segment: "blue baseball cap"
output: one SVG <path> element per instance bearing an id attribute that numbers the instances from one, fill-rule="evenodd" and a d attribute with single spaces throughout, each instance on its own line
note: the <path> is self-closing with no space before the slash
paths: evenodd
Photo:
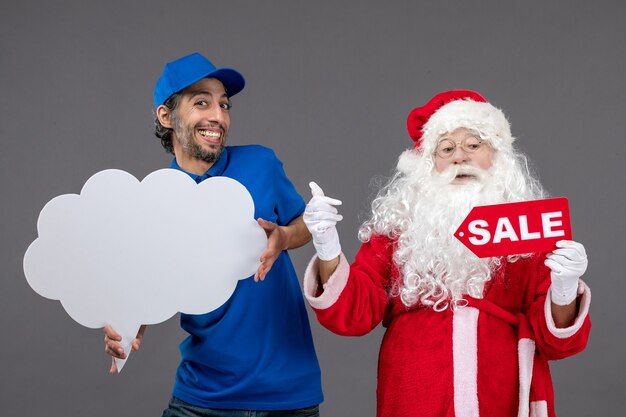
<path id="1" fill-rule="evenodd" d="M 233 96 L 242 90 L 245 85 L 245 78 L 237 71 L 230 68 L 217 68 L 206 58 L 197 52 L 171 62 L 166 65 L 161 76 L 157 81 L 154 92 L 154 103 L 156 108 L 164 103 L 170 96 L 182 90 L 200 80 L 204 78 L 216 78 L 224 85 L 226 92 L 229 97 Z"/>

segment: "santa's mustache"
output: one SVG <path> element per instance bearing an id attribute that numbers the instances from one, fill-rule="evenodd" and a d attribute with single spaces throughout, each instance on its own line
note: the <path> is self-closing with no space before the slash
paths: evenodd
<path id="1" fill-rule="evenodd" d="M 487 177 L 488 171 L 481 169 L 471 165 L 452 165 L 446 169 L 446 170 L 439 174 L 440 179 L 443 183 L 448 184 L 455 180 L 457 178 L 465 177 L 469 177 L 473 178 L 479 182 L 484 182 Z"/>

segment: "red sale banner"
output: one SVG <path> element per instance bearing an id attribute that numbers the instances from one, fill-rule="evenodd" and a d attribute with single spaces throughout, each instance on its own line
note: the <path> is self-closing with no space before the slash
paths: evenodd
<path id="1" fill-rule="evenodd" d="M 480 258 L 546 251 L 551 251 L 556 248 L 555 243 L 560 240 L 571 240 L 572 236 L 568 202 L 567 198 L 562 197 L 549 199 L 474 207 L 453 235 Z"/>

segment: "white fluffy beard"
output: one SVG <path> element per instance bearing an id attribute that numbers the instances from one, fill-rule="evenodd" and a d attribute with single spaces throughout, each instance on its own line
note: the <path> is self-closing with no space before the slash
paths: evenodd
<path id="1" fill-rule="evenodd" d="M 485 282 L 490 279 L 492 267 L 499 263 L 499 258 L 478 258 L 454 237 L 454 232 L 474 206 L 502 203 L 504 199 L 501 193 L 494 189 L 493 177 L 474 170 L 473 175 L 479 175 L 480 179 L 459 185 L 450 184 L 459 170 L 470 171 L 466 168 L 452 167 L 441 174 L 434 174 L 430 180 L 424 182 L 412 205 L 411 218 L 407 228 L 400 233 L 394 259 L 403 275 L 403 287 L 395 289 L 405 305 L 411 306 L 419 302 L 438 311 L 459 305 L 465 293 L 477 298 L 481 298 Z"/>
<path id="2" fill-rule="evenodd" d="M 400 297 L 403 303 L 409 307 L 419 303 L 438 311 L 465 305 L 463 295 L 467 294 L 476 298 L 482 298 L 485 284 L 500 264 L 500 258 L 478 258 L 454 237 L 454 233 L 472 208 L 476 206 L 539 198 L 543 193 L 539 185 L 510 158 L 496 158 L 489 172 L 466 166 L 452 166 L 443 173 L 435 173 L 431 161 L 414 154 L 404 154 L 398 165 L 399 172 L 385 188 L 383 194 L 374 200 L 372 218 L 364 223 L 360 231 L 360 240 L 368 240 L 373 232 L 397 238 L 397 248 L 394 254 L 394 261 L 402 275 L 402 280 L 393 284 L 391 295 Z M 463 184 L 451 184 L 459 171 L 474 175 L 479 178 Z"/>

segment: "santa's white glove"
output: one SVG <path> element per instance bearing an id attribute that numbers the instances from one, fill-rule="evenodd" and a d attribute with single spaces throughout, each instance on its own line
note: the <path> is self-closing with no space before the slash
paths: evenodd
<path id="1" fill-rule="evenodd" d="M 312 197 L 306 207 L 303 218 L 306 225 L 312 236 L 314 246 L 320 259 L 326 261 L 336 258 L 341 253 L 341 248 L 337 231 L 335 226 L 337 222 L 342 220 L 343 216 L 339 215 L 335 207 L 343 203 L 339 200 L 324 196 L 323 190 L 314 182 L 310 182 L 309 185 L 311 189 Z"/>
<path id="2" fill-rule="evenodd" d="M 553 303 L 561 306 L 570 304 L 577 296 L 578 283 L 579 279 L 586 271 L 588 262 L 585 249 L 583 245 L 577 242 L 565 240 L 561 240 L 556 243 L 557 249 L 548 255 L 544 265 L 549 267 L 551 271 L 551 298 Z"/>

